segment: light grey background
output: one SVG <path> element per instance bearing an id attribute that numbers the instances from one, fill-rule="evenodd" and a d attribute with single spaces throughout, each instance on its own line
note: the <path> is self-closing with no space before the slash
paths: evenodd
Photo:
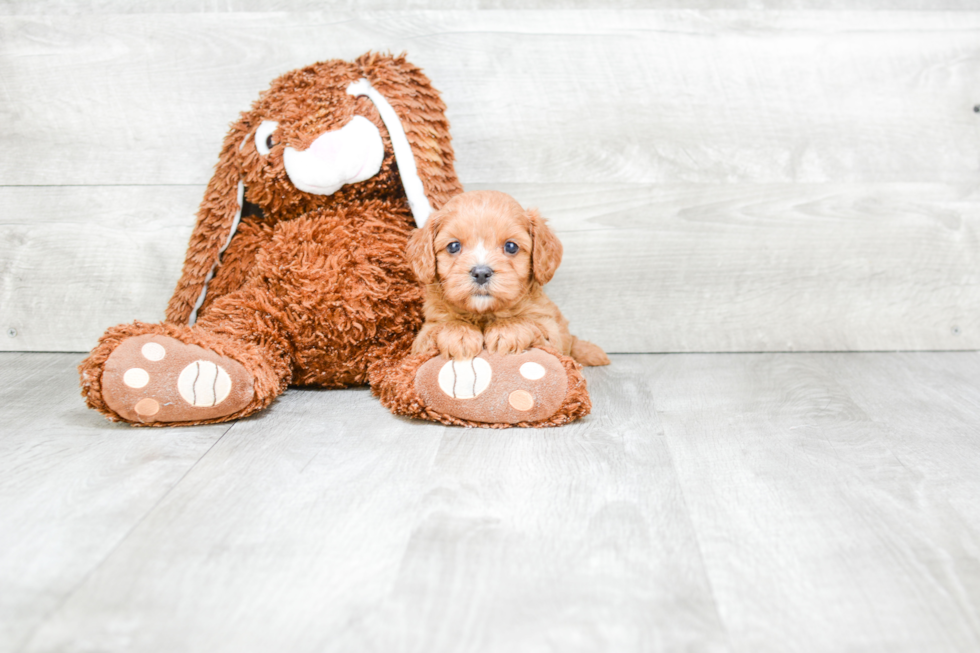
<path id="1" fill-rule="evenodd" d="M 645 354 L 641 352 L 978 348 L 978 293 L 980 5 L 962 0 L 829 0 L 478 2 L 185 0 L 0 2 L 0 344 L 0 367 L 0 652 L 407 653 L 659 651 L 961 653 L 980 651 L 980 353 L 961 352 Z M 107 422 L 78 397 L 77 352 L 88 350 L 105 328 L 120 321 L 161 319 L 181 263 L 195 212 L 227 125 L 277 73 L 327 57 L 353 57 L 370 48 L 408 51 L 445 94 L 464 185 L 507 190 L 550 217 L 566 245 L 567 259 L 549 291 L 571 318 L 574 331 L 616 352 L 611 367 L 585 370 L 594 407 L 590 417 L 559 429 L 494 431 L 452 428 L 393 417 L 366 390 L 290 389 L 266 410 L 244 421 L 193 428 L 141 429 Z"/>
<path id="2" fill-rule="evenodd" d="M 434 3 L 435 10 L 351 11 L 309 3 L 191 2 L 150 3 L 8 2 L 0 6 L 0 121 L 0 204 L 0 346 L 9 350 L 86 351 L 107 326 L 136 319 L 158 321 L 179 274 L 193 218 L 228 125 L 277 74 L 320 59 L 354 57 L 368 50 L 407 51 L 442 91 L 449 108 L 459 173 L 466 188 L 504 189 L 549 217 L 566 246 L 566 259 L 548 291 L 569 317 L 575 332 L 616 352 L 968 349 L 980 347 L 978 204 L 980 121 L 980 14 L 967 3 L 857 3 L 861 10 L 815 9 L 813 3 L 700 3 L 699 8 L 563 10 L 568 4 L 541 3 L 544 9 L 470 10 L 470 3 Z"/>

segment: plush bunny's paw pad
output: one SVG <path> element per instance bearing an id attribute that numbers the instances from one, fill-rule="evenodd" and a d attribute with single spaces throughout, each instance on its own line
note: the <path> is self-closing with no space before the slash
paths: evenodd
<path id="1" fill-rule="evenodd" d="M 170 337 L 158 335 L 142 335 L 127 339 L 115 349 L 106 361 L 102 376 L 102 392 L 106 404 L 121 417 L 132 422 L 174 423 L 209 420 L 232 414 L 247 406 L 253 397 L 253 378 L 239 362 L 195 345 L 187 344 Z"/>
<path id="2" fill-rule="evenodd" d="M 530 423 L 549 418 L 559 410 L 566 395 L 568 379 L 566 370 L 556 357 L 537 348 L 520 354 L 489 354 L 485 351 L 475 358 L 467 360 L 447 360 L 441 357 L 432 358 L 420 367 L 415 377 L 415 388 L 425 405 L 435 411 L 473 422 L 507 424 Z"/>

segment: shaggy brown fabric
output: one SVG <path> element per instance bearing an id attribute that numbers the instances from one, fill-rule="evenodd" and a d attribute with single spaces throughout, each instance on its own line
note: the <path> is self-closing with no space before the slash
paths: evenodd
<path id="1" fill-rule="evenodd" d="M 237 186 L 240 179 L 245 184 L 247 200 L 260 208 L 264 216 L 243 218 L 240 229 L 253 239 L 225 252 L 217 276 L 209 287 L 207 302 L 235 288 L 242 279 L 245 260 L 236 265 L 237 257 L 256 251 L 271 239 L 271 226 L 320 208 L 340 207 L 369 199 L 381 200 L 388 209 L 404 211 L 406 202 L 388 133 L 372 100 L 346 94 L 349 84 L 366 77 L 393 107 L 400 118 L 414 153 L 418 172 L 434 210 L 463 190 L 454 171 L 454 158 L 444 104 L 423 73 L 403 57 L 367 53 L 352 63 L 336 60 L 312 65 L 280 76 L 232 126 L 225 139 L 214 176 L 208 185 L 186 256 L 183 274 L 167 309 L 168 322 L 186 323 L 221 247 L 227 242 L 237 209 Z M 304 193 L 292 186 L 281 160 L 286 144 L 303 151 L 321 134 L 341 128 L 357 114 L 368 119 L 380 130 L 386 154 L 379 174 L 365 181 L 348 185 L 328 196 Z M 263 120 L 278 120 L 277 142 L 267 157 L 261 156 L 249 138 Z"/>
<path id="2" fill-rule="evenodd" d="M 289 384 L 337 387 L 368 383 L 371 369 L 393 409 L 414 393 L 411 374 L 422 361 L 416 356 L 402 364 L 422 323 L 422 289 L 404 257 L 408 239 L 415 226 L 388 132 L 372 100 L 347 94 L 348 85 L 364 78 L 392 105 L 405 130 L 423 186 L 434 211 L 462 190 L 455 173 L 445 106 L 423 73 L 403 57 L 369 53 L 352 62 L 333 60 L 293 71 L 278 78 L 230 128 L 198 214 L 180 279 L 162 324 L 133 323 L 110 328 L 79 368 L 83 395 L 89 405 L 113 420 L 144 424 L 132 403 L 146 400 L 144 406 L 178 399 L 172 387 L 154 397 L 146 392 L 180 375 L 177 367 L 187 364 L 196 349 L 175 347 L 181 357 L 145 370 L 157 374 L 143 390 L 126 384 L 125 373 L 142 364 L 137 342 L 126 348 L 107 369 L 106 364 L 118 346 L 130 338 L 155 334 L 207 349 L 205 367 L 231 360 L 232 395 L 245 402 L 250 381 L 253 395 L 247 405 L 225 416 L 220 409 L 161 411 L 152 425 L 213 423 L 237 419 L 268 406 Z M 376 125 L 385 151 L 379 174 L 326 195 L 300 192 L 289 179 L 283 157 L 287 146 L 303 152 L 321 135 L 343 128 L 357 115 Z M 569 391 L 560 411 L 539 425 L 556 425 L 589 412 L 584 380 L 572 359 L 560 358 L 568 373 Z M 255 130 L 266 120 L 278 122 L 264 156 L 255 144 Z M 237 229 L 232 231 L 238 209 L 238 182 L 244 183 L 246 206 Z M 453 423 L 468 423 L 448 415 L 416 410 L 416 416 Z M 193 327 L 188 321 L 206 283 L 207 293 Z M 196 415 L 201 418 L 166 422 L 167 415 Z"/>
<path id="3" fill-rule="evenodd" d="M 290 384 L 336 387 L 367 383 L 367 368 L 372 362 L 403 357 L 421 324 L 421 289 L 403 256 L 407 240 L 414 226 L 388 132 L 372 100 L 347 94 L 349 84 L 366 77 L 394 108 L 403 125 L 431 205 L 436 208 L 462 190 L 455 173 L 445 105 L 422 72 L 403 57 L 369 53 L 352 62 L 327 61 L 280 76 L 230 128 L 199 212 L 186 256 L 183 273 L 167 309 L 167 324 L 125 324 L 109 329 L 80 368 L 83 394 L 89 405 L 115 420 L 123 418 L 103 400 L 103 366 L 114 349 L 126 338 L 158 332 L 240 362 L 253 377 L 254 397 L 247 407 L 227 416 L 181 423 L 202 423 L 231 420 L 264 408 Z M 302 192 L 292 185 L 282 159 L 286 145 L 303 152 L 318 136 L 341 128 L 358 114 L 377 126 L 386 152 L 378 174 L 364 181 L 350 184 L 327 196 Z M 254 142 L 254 131 L 265 119 L 279 122 L 269 154 L 261 155 Z M 227 244 L 194 326 L 186 326 L 209 273 Z M 253 205 L 228 243 L 238 208 L 238 181 L 244 182 L 246 200 Z"/>

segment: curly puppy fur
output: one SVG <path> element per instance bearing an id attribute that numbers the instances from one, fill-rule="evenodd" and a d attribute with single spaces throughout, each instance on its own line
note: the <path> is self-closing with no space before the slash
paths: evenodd
<path id="1" fill-rule="evenodd" d="M 458 195 L 445 204 L 409 241 L 408 258 L 417 276 L 425 285 L 425 324 L 412 346 L 415 354 L 438 350 L 443 356 L 458 359 L 474 358 L 484 347 L 488 352 L 515 353 L 534 347 L 549 347 L 587 366 L 607 365 L 610 361 L 600 347 L 571 335 L 567 320 L 543 291 L 543 287 L 553 276 L 562 258 L 562 244 L 535 209 L 526 210 L 508 194 L 495 191 L 474 191 Z"/>
<path id="2" fill-rule="evenodd" d="M 111 328 L 80 367 L 82 393 L 89 405 L 114 420 L 122 419 L 105 404 L 102 374 L 107 359 L 124 338 L 151 333 L 166 334 L 184 342 L 199 345 L 240 362 L 253 377 L 255 396 L 247 408 L 220 418 L 180 423 L 189 424 L 226 421 L 247 415 L 268 405 L 288 384 L 336 387 L 367 383 L 371 365 L 405 357 L 422 322 L 422 291 L 403 255 L 414 225 L 387 128 L 372 100 L 347 93 L 348 86 L 364 78 L 389 102 L 403 124 L 429 204 L 436 209 L 462 190 L 455 173 L 445 106 L 423 73 L 403 57 L 369 53 L 352 62 L 332 60 L 283 74 L 230 128 L 198 214 L 181 277 L 167 310 L 167 324 L 136 323 Z M 328 195 L 303 192 L 292 183 L 283 160 L 286 147 L 303 152 L 321 135 L 346 127 L 357 115 L 371 122 L 380 134 L 384 153 L 379 172 L 369 179 L 346 185 Z M 240 225 L 234 230 L 240 181 L 245 189 Z M 193 327 L 188 323 L 205 284 L 208 290 Z M 267 139 L 255 137 L 262 123 L 279 123 Z"/>

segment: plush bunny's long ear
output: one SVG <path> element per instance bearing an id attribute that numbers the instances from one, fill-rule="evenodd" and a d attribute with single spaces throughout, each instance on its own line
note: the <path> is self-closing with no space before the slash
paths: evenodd
<path id="1" fill-rule="evenodd" d="M 449 131 L 449 123 L 445 116 L 446 106 L 421 70 L 407 61 L 404 54 L 397 56 L 368 53 L 355 60 L 366 78 L 351 85 L 347 92 L 353 95 L 367 95 L 375 104 L 389 133 L 404 186 L 418 226 L 422 227 L 431 210 L 437 210 L 462 189 L 454 169 L 454 156 Z"/>
<path id="2" fill-rule="evenodd" d="M 215 172 L 207 187 L 206 193 L 198 212 L 196 225 L 190 240 L 181 277 L 167 307 L 166 321 L 177 324 L 193 324 L 206 293 L 208 283 L 214 275 L 221 254 L 230 242 L 241 216 L 244 190 L 242 183 L 238 152 L 250 129 L 244 117 L 233 125 L 225 139 Z"/>

